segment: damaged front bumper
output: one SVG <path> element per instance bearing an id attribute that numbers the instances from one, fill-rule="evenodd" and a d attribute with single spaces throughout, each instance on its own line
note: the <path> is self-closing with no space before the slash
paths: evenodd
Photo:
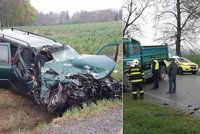
<path id="1" fill-rule="evenodd" d="M 52 112 L 49 113 L 52 113 L 56 111 L 61 111 L 67 108 L 74 106 L 80 106 L 84 103 L 92 102 L 96 102 L 98 100 L 114 98 L 121 98 L 122 96 L 122 84 L 115 80 L 111 77 L 109 76 L 105 78 L 101 79 L 96 79 L 91 75 L 87 74 L 83 75 L 84 74 L 79 74 L 68 76 L 67 77 L 62 75 L 53 75 L 46 74 L 42 77 L 41 92 L 41 100 L 43 104 L 48 105 L 49 109 L 47 110 Z M 57 107 L 60 109 L 55 109 L 55 102 L 54 106 L 50 106 L 49 105 L 53 104 L 52 101 L 52 93 L 54 94 L 55 90 L 56 90 L 58 98 L 57 100 L 61 100 L 57 102 L 59 105 L 60 101 L 62 106 Z M 52 109 L 50 107 L 53 107 L 53 111 Z"/>

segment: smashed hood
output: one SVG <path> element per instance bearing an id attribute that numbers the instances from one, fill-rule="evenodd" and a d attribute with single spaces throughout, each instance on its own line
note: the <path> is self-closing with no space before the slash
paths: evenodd
<path id="1" fill-rule="evenodd" d="M 43 69 L 42 68 L 43 72 L 46 70 L 50 69 L 54 70 L 57 74 L 66 75 L 81 74 L 90 74 L 94 76 L 94 78 L 99 79 L 103 78 L 111 74 L 114 69 L 115 65 L 116 65 L 115 61 L 114 61 L 108 57 L 103 55 L 83 55 L 76 58 L 64 61 L 58 61 L 54 60 L 46 63 Z"/>

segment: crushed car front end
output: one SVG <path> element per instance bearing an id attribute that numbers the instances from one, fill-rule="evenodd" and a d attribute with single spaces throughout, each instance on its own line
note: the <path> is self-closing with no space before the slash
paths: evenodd
<path id="1" fill-rule="evenodd" d="M 41 101 L 46 106 L 49 113 L 53 113 L 61 111 L 66 108 L 73 106 L 81 106 L 85 102 L 94 102 L 97 100 L 113 98 L 121 98 L 122 87 L 121 83 L 113 79 L 110 75 L 115 67 L 116 63 L 111 59 L 106 56 L 100 55 L 86 55 L 82 56 L 77 54 L 73 54 L 74 50 L 68 46 L 65 46 L 65 48 L 62 48 L 62 51 L 57 51 L 51 55 L 53 55 L 55 60 L 49 61 L 45 65 L 41 70 L 41 91 L 40 95 Z M 66 56 L 68 52 L 69 50 L 71 55 Z M 63 50 L 67 50 L 64 53 Z M 55 57 L 58 56 L 60 57 Z"/>

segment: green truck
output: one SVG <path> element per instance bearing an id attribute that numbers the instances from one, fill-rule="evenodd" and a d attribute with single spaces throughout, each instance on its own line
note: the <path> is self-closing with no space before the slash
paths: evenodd
<path id="1" fill-rule="evenodd" d="M 124 38 L 123 41 L 123 68 L 124 78 L 123 76 L 124 82 L 124 89 L 127 90 L 131 90 L 132 88 L 132 86 L 128 79 L 127 74 L 130 67 L 131 62 L 135 59 L 138 59 L 140 62 L 140 64 L 144 71 L 146 81 L 152 78 L 153 74 L 152 75 L 151 65 L 151 61 L 152 57 L 154 57 L 159 61 L 160 79 L 161 80 L 163 80 L 165 78 L 166 70 L 166 64 L 165 64 L 169 57 L 168 54 L 168 48 L 167 44 L 159 45 L 155 45 L 141 46 L 140 42 L 131 38 Z"/>

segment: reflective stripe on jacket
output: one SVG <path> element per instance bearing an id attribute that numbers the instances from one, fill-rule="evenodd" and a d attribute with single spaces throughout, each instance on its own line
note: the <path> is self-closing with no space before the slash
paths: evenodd
<path id="1" fill-rule="evenodd" d="M 136 67 L 131 67 L 129 71 L 130 81 L 132 83 L 139 83 L 143 82 L 144 78 L 144 74 L 142 68 L 139 66 L 134 66 Z"/>

